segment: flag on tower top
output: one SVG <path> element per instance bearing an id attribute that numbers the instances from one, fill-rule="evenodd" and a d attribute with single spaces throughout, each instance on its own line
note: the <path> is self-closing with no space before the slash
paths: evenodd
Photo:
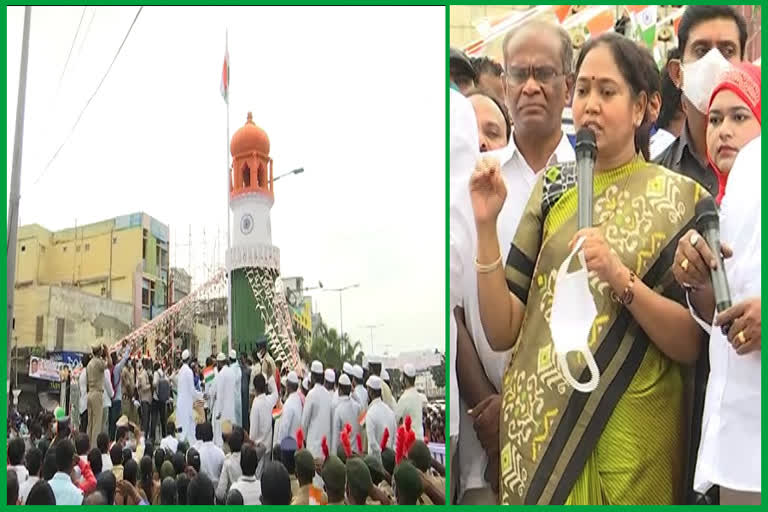
<path id="1" fill-rule="evenodd" d="M 222 96 L 228 104 L 228 97 L 230 81 L 229 54 L 228 56 L 228 40 L 225 44 L 225 55 L 223 65 L 221 81 L 221 85 L 220 87 Z"/>

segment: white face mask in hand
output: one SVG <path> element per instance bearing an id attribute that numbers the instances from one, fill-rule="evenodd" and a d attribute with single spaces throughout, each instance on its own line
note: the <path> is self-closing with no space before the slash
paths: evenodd
<path id="1" fill-rule="evenodd" d="M 705 56 L 696 61 L 682 65 L 682 92 L 686 97 L 696 108 L 700 112 L 705 114 L 708 108 L 709 102 L 712 92 L 717 84 L 721 75 L 726 71 L 731 68 L 730 62 L 725 59 L 717 48 L 712 48 Z"/>
<path id="2" fill-rule="evenodd" d="M 588 340 L 597 311 L 589 286 L 588 274 L 583 251 L 580 250 L 584 240 L 583 236 L 577 242 L 574 248 L 559 268 L 556 280 L 550 320 L 550 327 L 555 351 L 560 370 L 567 383 L 577 391 L 590 392 L 597 387 L 599 379 L 599 371 L 588 344 Z M 587 362 L 591 377 L 588 382 L 582 383 L 576 380 L 571 373 L 566 356 L 570 352 L 580 352 Z M 573 257 L 578 252 L 581 269 L 572 273 L 568 273 L 568 268 Z"/>

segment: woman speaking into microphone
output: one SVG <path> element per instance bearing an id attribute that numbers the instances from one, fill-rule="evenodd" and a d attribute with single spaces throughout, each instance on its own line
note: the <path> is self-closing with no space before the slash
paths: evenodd
<path id="1" fill-rule="evenodd" d="M 683 418 L 683 383 L 680 365 L 694 361 L 700 350 L 699 328 L 687 310 L 681 287 L 675 281 L 671 269 L 678 240 L 693 225 L 696 202 L 713 200 L 703 188 L 693 181 L 647 161 L 650 122 L 648 96 L 658 89 L 658 72 L 646 50 L 620 35 L 610 33 L 589 41 L 581 51 L 576 66 L 573 117 L 577 130 L 586 127 L 595 132 L 597 151 L 594 169 L 593 228 L 578 230 L 575 166 L 567 164 L 543 170 L 526 207 L 504 267 L 501 260 L 495 221 L 507 194 L 496 161 L 480 160 L 469 184 L 478 237 L 477 268 L 481 320 L 489 341 L 494 350 L 516 350 L 503 379 L 503 402 L 500 418 L 500 500 L 502 504 L 671 504 L 680 502 L 684 447 Z"/>

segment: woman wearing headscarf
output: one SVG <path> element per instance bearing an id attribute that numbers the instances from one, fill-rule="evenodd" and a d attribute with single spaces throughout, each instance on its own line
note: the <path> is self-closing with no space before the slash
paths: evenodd
<path id="1" fill-rule="evenodd" d="M 714 485 L 720 485 L 720 504 L 760 504 L 760 407 L 761 338 L 760 271 L 761 249 L 761 137 L 761 88 L 760 68 L 748 63 L 738 63 L 721 77 L 711 96 L 708 114 L 707 157 L 719 180 L 720 238 L 727 246 L 722 253 L 730 257 L 724 264 L 733 306 L 716 315 L 709 267 L 715 266 L 709 247 L 700 234 L 693 229 L 679 242 L 674 270 L 677 281 L 687 289 L 692 315 L 710 335 L 709 346 L 710 371 L 707 385 L 701 437 L 693 489 L 703 493 Z M 726 335 L 720 327 L 729 324 Z"/>

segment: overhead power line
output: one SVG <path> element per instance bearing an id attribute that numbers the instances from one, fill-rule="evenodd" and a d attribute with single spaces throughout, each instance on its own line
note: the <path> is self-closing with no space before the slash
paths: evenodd
<path id="1" fill-rule="evenodd" d="M 121 44 L 117 50 L 110 64 L 98 85 L 78 115 L 77 119 L 64 140 L 50 159 L 41 173 L 36 179 L 34 184 L 38 183 L 48 170 L 63 148 L 69 140 L 80 121 L 84 113 L 98 92 L 100 88 L 106 79 L 128 38 L 139 16 L 143 9 L 142 5 L 137 12 L 134 19 L 129 28 Z"/>
<path id="2" fill-rule="evenodd" d="M 73 38 L 72 42 L 64 67 L 60 76 L 57 88 L 57 96 L 60 88 L 70 60 L 77 38 L 80 32 L 86 9 L 84 5 L 81 15 L 77 28 L 76 32 Z"/>

